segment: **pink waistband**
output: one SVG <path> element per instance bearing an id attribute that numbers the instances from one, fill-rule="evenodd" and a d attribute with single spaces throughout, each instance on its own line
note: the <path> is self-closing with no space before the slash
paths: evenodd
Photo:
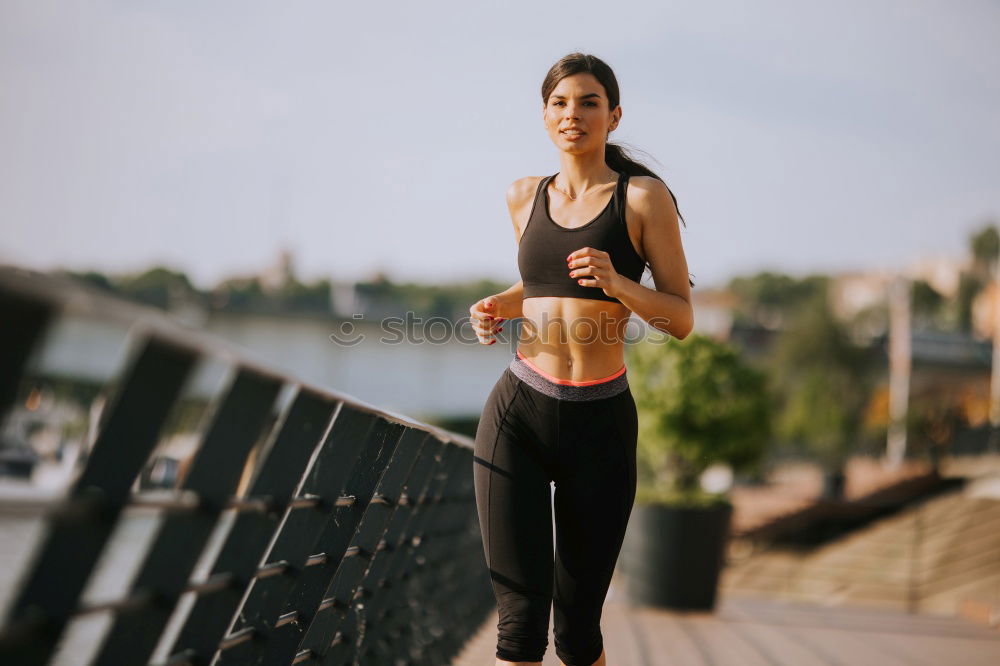
<path id="1" fill-rule="evenodd" d="M 517 349 L 516 354 L 526 365 L 549 381 L 557 384 L 569 386 L 586 386 L 603 383 L 614 379 L 626 372 L 626 366 L 624 366 L 614 373 L 605 377 L 591 380 L 577 381 L 557 378 L 539 368 L 522 354 L 521 349 Z"/>

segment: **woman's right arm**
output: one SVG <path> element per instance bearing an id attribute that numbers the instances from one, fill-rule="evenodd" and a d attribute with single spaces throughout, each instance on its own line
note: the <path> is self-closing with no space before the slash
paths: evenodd
<path id="1" fill-rule="evenodd" d="M 516 179 L 506 190 L 506 200 L 517 245 L 519 245 L 523 229 L 527 224 L 536 191 L 541 178 L 532 176 Z M 519 281 L 506 290 L 496 295 L 499 302 L 499 317 L 506 319 L 511 319 L 523 317 L 523 281 Z"/>
<path id="2" fill-rule="evenodd" d="M 505 320 L 523 317 L 523 281 L 519 281 L 502 292 L 487 297 L 478 301 L 470 307 L 470 319 L 482 344 L 493 344 L 495 340 L 493 334 Z M 522 230 L 526 224 L 534 194 L 537 188 L 539 177 L 525 177 L 512 182 L 506 193 L 506 200 L 517 244 L 519 244 Z"/>
<path id="3" fill-rule="evenodd" d="M 506 290 L 495 295 L 497 300 L 497 316 L 504 319 L 511 319 L 523 317 L 523 281 L 519 281 Z"/>

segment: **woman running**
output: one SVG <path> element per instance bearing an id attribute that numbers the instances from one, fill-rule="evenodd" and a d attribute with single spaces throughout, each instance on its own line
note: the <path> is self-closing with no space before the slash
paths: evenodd
<path id="1" fill-rule="evenodd" d="M 474 477 L 479 522 L 498 609 L 497 665 L 540 664 L 547 646 L 549 617 L 552 610 L 555 652 L 565 666 L 606 666 L 600 618 L 636 492 L 637 413 L 624 366 L 624 330 L 633 312 L 658 329 L 682 340 L 693 328 L 689 278 L 679 233 L 677 204 L 663 180 L 606 139 L 621 120 L 618 83 L 610 67 L 596 56 L 573 53 L 554 64 L 542 83 L 543 121 L 550 138 L 559 151 L 561 171 L 546 177 L 523 177 L 508 187 L 507 202 L 518 244 L 519 282 L 503 292 L 482 299 L 470 308 L 471 320 L 481 344 L 494 344 L 505 320 L 522 318 L 517 351 L 490 393 L 482 413 L 475 440 Z M 656 290 L 638 284 L 646 266 L 650 267 Z"/>

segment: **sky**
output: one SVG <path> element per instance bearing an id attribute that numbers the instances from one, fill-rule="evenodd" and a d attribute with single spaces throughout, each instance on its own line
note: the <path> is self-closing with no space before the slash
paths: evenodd
<path id="1" fill-rule="evenodd" d="M 903 267 L 919 257 L 964 254 L 969 234 L 1000 217 L 1000 7 L 996 1 L 688 2 L 331 2 L 2 0 L 0 18 L 0 263 L 123 273 L 161 263 L 187 272 L 197 286 L 260 271 L 287 247 L 300 279 L 364 280 L 378 271 L 402 281 L 441 282 L 483 278 L 517 282 L 516 243 L 504 197 L 511 181 L 558 172 L 560 155 L 542 126 L 540 85 L 549 67 L 570 51 L 595 54 L 613 67 L 621 89 L 622 120 L 610 138 L 631 148 L 670 185 L 686 223 L 680 234 L 696 286 L 721 285 L 732 276 L 770 269 L 793 274 Z"/>

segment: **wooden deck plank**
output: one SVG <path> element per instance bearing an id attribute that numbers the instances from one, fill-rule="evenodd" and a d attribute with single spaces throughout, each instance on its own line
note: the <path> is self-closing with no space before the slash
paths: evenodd
<path id="1" fill-rule="evenodd" d="M 708 656 L 702 645 L 691 637 L 670 613 L 655 609 L 630 609 L 632 616 L 642 628 L 643 635 L 647 638 L 650 649 L 651 660 L 647 666 L 656 666 L 663 664 L 682 666 L 709 666 Z M 612 663 L 609 657 L 608 664 Z M 614 662 L 620 664 L 625 662 Z"/>
<path id="2" fill-rule="evenodd" d="M 952 663 L 968 666 L 990 666 L 1000 663 L 1000 633 L 958 617 L 923 616 L 879 609 L 813 605 L 805 603 L 741 597 L 722 597 L 714 613 L 682 613 L 661 609 L 630 606 L 613 587 L 603 610 L 602 626 L 609 666 L 853 666 L 875 664 L 882 666 L 919 666 Z M 451 666 L 494 666 L 497 617 L 495 611 Z M 550 621 L 549 644 L 542 666 L 561 666 L 555 652 Z"/>
<path id="3" fill-rule="evenodd" d="M 614 578 L 602 615 L 601 628 L 606 643 L 605 648 L 609 663 L 614 659 L 614 663 L 642 666 L 653 666 L 654 655 L 651 653 L 648 639 L 644 633 L 641 625 L 629 611 L 629 607 L 623 601 L 618 580 Z"/>
<path id="4" fill-rule="evenodd" d="M 1000 662 L 1000 648 L 984 646 L 982 642 L 974 639 L 936 636 L 908 636 L 894 634 L 880 636 L 880 640 L 884 641 L 896 653 L 908 656 L 916 663 L 937 665 L 944 664 L 961 664 L 961 666 L 994 666 Z"/>
<path id="5" fill-rule="evenodd" d="M 773 666 L 773 662 L 753 644 L 749 643 L 742 637 L 728 628 L 726 623 L 710 616 L 690 614 L 685 614 L 677 620 L 693 635 L 697 637 L 709 655 L 710 663 L 715 665 L 738 664 L 745 666 Z"/>
<path id="6" fill-rule="evenodd" d="M 814 626 L 796 627 L 791 634 L 813 649 L 822 653 L 825 657 L 845 666 L 851 666 L 859 664 L 869 664 L 883 666 L 919 666 L 924 663 L 916 661 L 891 650 L 890 646 L 880 644 L 878 640 L 879 634 L 873 633 L 861 635 L 840 629 Z"/>
<path id="7" fill-rule="evenodd" d="M 720 624 L 729 626 L 733 631 L 740 633 L 748 640 L 758 645 L 761 650 L 766 652 L 772 663 L 784 666 L 834 666 L 835 662 L 830 660 L 801 642 L 794 639 L 782 628 L 766 624 L 750 622 L 720 622 Z"/>
<path id="8" fill-rule="evenodd" d="M 958 617 L 924 615 L 864 606 L 826 606 L 799 601 L 773 600 L 754 598 L 729 598 L 719 605 L 719 618 L 725 620 L 742 620 L 760 621 L 779 625 L 836 627 L 847 631 L 870 632 L 881 632 L 920 635 L 948 636 L 1000 641 L 1000 634 Z"/>

